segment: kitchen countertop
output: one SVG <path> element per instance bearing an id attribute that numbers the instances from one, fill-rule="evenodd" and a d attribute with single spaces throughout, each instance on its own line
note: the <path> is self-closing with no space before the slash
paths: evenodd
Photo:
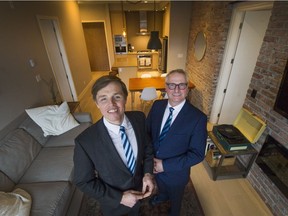
<path id="1" fill-rule="evenodd" d="M 112 67 L 116 68 L 131 67 L 137 67 L 137 61 L 136 63 L 132 62 L 114 62 L 113 66 Z"/>
<path id="2" fill-rule="evenodd" d="M 156 51 L 152 52 L 140 52 L 142 53 L 134 52 L 129 52 L 126 54 L 115 54 L 115 59 L 114 63 L 112 67 L 118 68 L 123 67 L 137 67 L 137 55 L 141 55 L 150 54 L 154 56 L 153 59 L 155 56 L 153 55 L 158 55 L 158 52 Z M 157 61 L 156 60 L 155 65 L 158 65 L 158 58 Z"/>
<path id="3" fill-rule="evenodd" d="M 155 51 L 151 52 L 139 52 L 141 53 L 135 52 L 128 52 L 125 54 L 114 54 L 118 56 L 125 55 L 134 55 L 149 54 L 159 54 L 158 51 Z"/>

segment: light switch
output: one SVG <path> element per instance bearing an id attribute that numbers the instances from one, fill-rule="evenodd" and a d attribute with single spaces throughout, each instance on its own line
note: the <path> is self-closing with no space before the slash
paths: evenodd
<path id="1" fill-rule="evenodd" d="M 34 59 L 29 59 L 29 64 L 31 68 L 34 68 L 36 64 L 35 63 Z"/>
<path id="2" fill-rule="evenodd" d="M 258 90 L 253 89 L 251 93 L 251 97 L 254 98 L 256 97 L 257 91 Z"/>

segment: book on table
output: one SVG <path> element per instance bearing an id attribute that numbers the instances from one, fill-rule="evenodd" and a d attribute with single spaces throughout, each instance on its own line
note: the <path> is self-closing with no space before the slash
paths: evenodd
<path id="1" fill-rule="evenodd" d="M 214 134 L 218 139 L 220 143 L 223 147 L 224 148 L 229 151 L 244 150 L 246 150 L 251 144 L 249 140 L 239 131 L 239 129 L 232 125 L 228 125 L 224 124 L 222 125 L 214 126 L 213 128 L 213 132 Z"/>

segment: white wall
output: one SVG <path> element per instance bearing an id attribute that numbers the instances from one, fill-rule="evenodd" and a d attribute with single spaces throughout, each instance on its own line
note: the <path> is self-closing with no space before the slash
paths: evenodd
<path id="1" fill-rule="evenodd" d="M 79 3 L 80 16 L 81 22 L 92 22 L 99 21 L 104 22 L 105 26 L 106 40 L 107 40 L 109 56 L 109 61 L 111 65 L 112 66 L 115 60 L 114 59 L 113 41 L 112 38 L 113 38 L 111 28 L 111 23 L 109 11 L 109 7 L 108 3 L 99 4 L 91 3 Z"/>
<path id="2" fill-rule="evenodd" d="M 50 104 L 53 102 L 49 88 L 43 81 L 37 82 L 35 76 L 39 74 L 41 78 L 47 80 L 54 79 L 53 74 L 46 51 L 42 38 L 37 20 L 37 15 L 43 16 L 56 17 L 58 18 L 71 71 L 74 81 L 77 93 L 79 94 L 91 80 L 90 67 L 82 27 L 80 21 L 78 7 L 77 3 L 72 1 L 52 2 L 38 2 L 7 1 L 5 2 L 0 2 L 0 27 L 1 31 L 0 52 L 0 130 L 19 115 L 24 112 L 24 109 L 39 105 Z M 36 64 L 34 68 L 29 67 L 29 59 L 33 59 Z"/>
<path id="3" fill-rule="evenodd" d="M 185 70 L 188 43 L 190 23 L 191 11 L 191 1 L 176 2 L 172 1 L 170 3 L 170 25 L 168 43 L 168 54 L 167 67 L 167 71 L 180 68 Z"/>

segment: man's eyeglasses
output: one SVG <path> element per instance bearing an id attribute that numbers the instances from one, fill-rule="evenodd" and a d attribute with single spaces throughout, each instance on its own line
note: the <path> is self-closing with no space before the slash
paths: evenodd
<path id="1" fill-rule="evenodd" d="M 173 83 L 166 83 L 167 87 L 171 90 L 177 89 L 175 88 L 177 87 L 181 90 L 185 90 L 187 87 L 187 83 L 181 83 L 177 84 Z"/>

